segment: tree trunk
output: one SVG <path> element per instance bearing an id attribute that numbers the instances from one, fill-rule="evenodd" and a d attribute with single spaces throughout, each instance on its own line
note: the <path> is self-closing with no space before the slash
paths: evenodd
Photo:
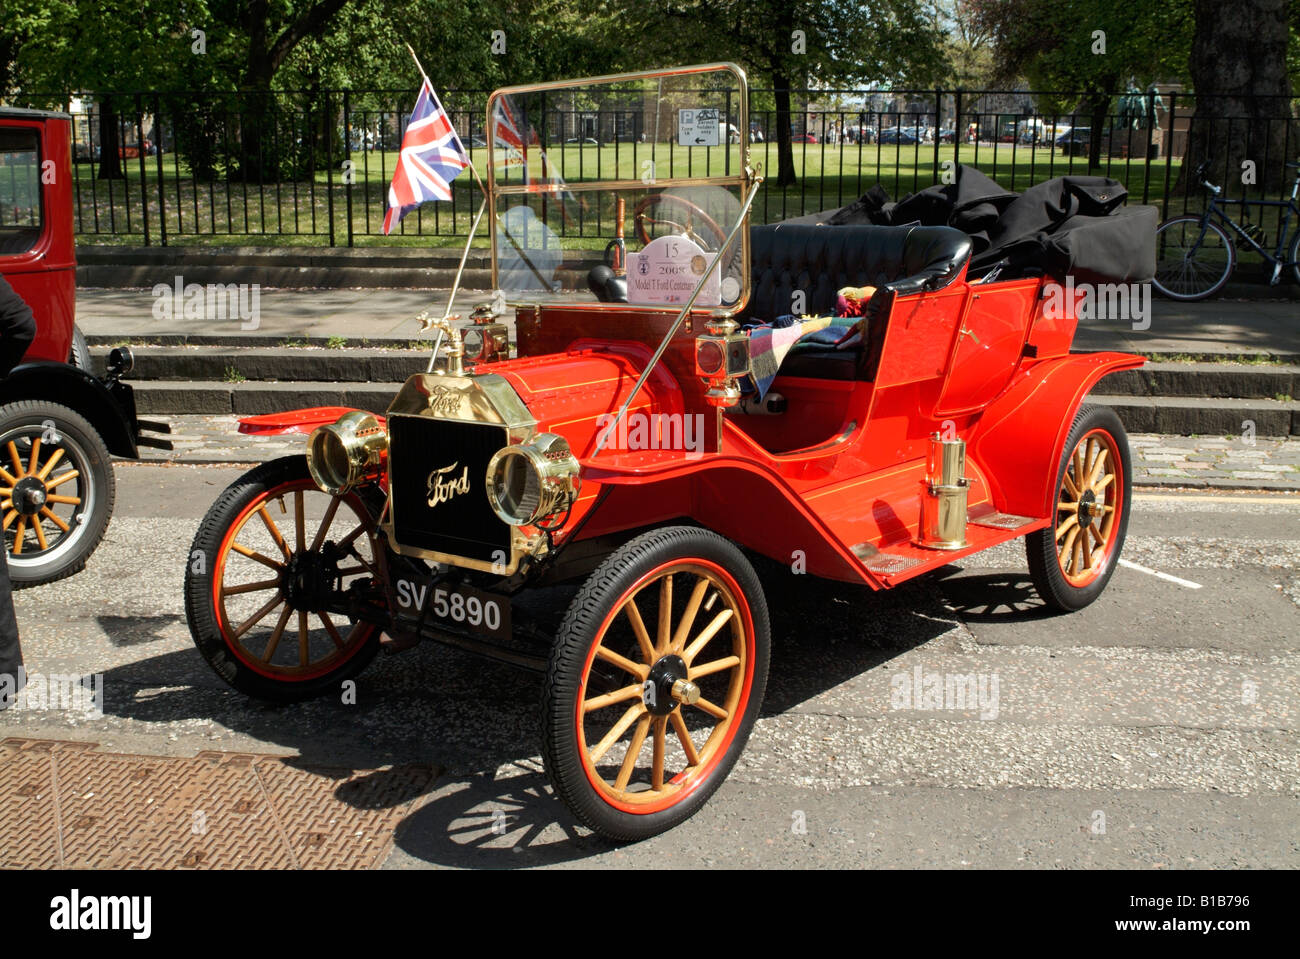
<path id="1" fill-rule="evenodd" d="M 796 183 L 792 146 L 790 84 L 789 78 L 781 73 L 773 73 L 776 113 L 776 129 L 778 152 L 778 171 L 776 186 L 789 187 Z"/>
<path id="2" fill-rule="evenodd" d="M 1236 0 L 1230 5 L 1217 0 L 1194 0 L 1195 30 L 1189 66 L 1197 101 L 1187 149 L 1175 188 L 1181 192 L 1197 162 L 1212 160 L 1215 171 L 1227 171 L 1229 193 L 1239 192 L 1244 161 L 1254 161 L 1257 186 L 1267 192 L 1281 189 L 1286 178 L 1285 160 L 1295 159 L 1300 132 L 1292 122 L 1291 143 L 1287 143 L 1292 88 L 1286 65 L 1288 35 L 1287 0 Z"/>
<path id="3" fill-rule="evenodd" d="M 119 132 L 119 115 L 111 100 L 106 96 L 100 104 L 100 133 L 99 137 L 100 147 L 99 169 L 97 175 L 98 179 L 125 179 L 121 159 L 121 144 Z"/>
<path id="4" fill-rule="evenodd" d="M 1089 170 L 1102 166 L 1102 161 L 1101 157 L 1103 142 L 1110 142 L 1105 129 L 1109 114 L 1110 96 L 1103 93 L 1094 93 L 1087 98 L 1087 109 L 1090 115 L 1091 131 L 1088 150 L 1088 166 Z"/>

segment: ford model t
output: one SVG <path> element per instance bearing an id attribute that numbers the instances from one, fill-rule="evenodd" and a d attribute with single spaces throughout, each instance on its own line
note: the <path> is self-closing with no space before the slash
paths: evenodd
<path id="1" fill-rule="evenodd" d="M 133 390 L 120 379 L 133 365 L 129 348 L 119 346 L 109 355 L 105 379 L 92 375 L 86 342 L 75 325 L 75 277 L 71 121 L 68 114 L 0 107 L 0 273 L 33 312 L 37 331 L 21 363 L 0 381 L 0 505 L 10 577 L 18 587 L 56 580 L 79 571 L 102 538 L 112 515 L 115 485 L 110 454 L 135 459 L 140 445 L 170 447 L 169 441 L 142 433 L 142 429 L 168 431 L 166 424 L 137 421 Z"/>
<path id="2" fill-rule="evenodd" d="M 254 418 L 245 430 L 310 432 L 305 452 L 252 470 L 220 496 L 199 529 L 186 579 L 187 616 L 198 648 L 224 680 L 251 696 L 287 701 L 336 691 L 381 648 L 428 638 L 545 671 L 541 747 L 553 789 L 580 821 L 607 838 L 640 839 L 675 825 L 699 809 L 735 764 L 760 711 L 773 639 L 757 563 L 777 562 L 803 573 L 886 590 L 983 549 L 1023 537 L 1033 580 L 1046 606 L 1073 611 L 1097 599 L 1115 568 L 1129 519 L 1130 467 L 1125 432 L 1112 411 L 1082 402 L 1101 376 L 1143 362 L 1120 353 L 1072 355 L 1073 311 L 1044 309 L 1045 271 L 1005 268 L 972 276 L 970 236 L 947 226 L 749 225 L 760 179 L 749 160 L 745 76 L 729 64 L 500 89 L 490 98 L 487 203 L 497 297 L 463 325 L 443 316 L 429 372 L 410 376 L 383 415 L 332 408 Z M 580 584 L 556 630 L 542 629 L 520 594 L 560 583 Z"/>

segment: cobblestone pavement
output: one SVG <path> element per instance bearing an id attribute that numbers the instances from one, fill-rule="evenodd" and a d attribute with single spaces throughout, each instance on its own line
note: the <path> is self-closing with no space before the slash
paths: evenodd
<path id="1" fill-rule="evenodd" d="M 1191 437 L 1130 433 L 1135 484 L 1153 486 L 1248 488 L 1300 490 L 1300 438 L 1199 436 Z M 170 421 L 175 451 L 142 448 L 142 459 L 151 462 L 218 463 L 255 463 L 303 451 L 306 437 L 300 433 L 281 436 L 251 436 L 238 433 L 238 419 L 233 415 L 178 415 L 151 417 Z"/>

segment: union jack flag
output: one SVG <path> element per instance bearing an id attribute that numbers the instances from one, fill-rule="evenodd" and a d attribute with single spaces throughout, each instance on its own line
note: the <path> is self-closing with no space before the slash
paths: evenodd
<path id="1" fill-rule="evenodd" d="M 501 166 L 516 166 L 520 168 L 523 183 L 527 184 L 529 180 L 527 165 L 527 151 L 516 115 L 508 96 L 502 96 L 495 102 L 493 130 L 494 145 L 505 151 Z"/>
<path id="2" fill-rule="evenodd" d="M 425 78 L 404 135 L 399 158 L 388 193 L 388 207 L 384 220 L 384 233 L 389 234 L 402 218 L 422 203 L 431 200 L 448 200 L 452 198 L 450 182 L 471 164 L 468 156 L 427 78 Z"/>

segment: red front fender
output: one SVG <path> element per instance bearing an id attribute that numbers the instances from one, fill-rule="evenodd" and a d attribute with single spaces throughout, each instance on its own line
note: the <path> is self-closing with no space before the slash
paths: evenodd
<path id="1" fill-rule="evenodd" d="M 256 435 L 282 435 L 292 433 L 309 434 L 317 428 L 335 422 L 343 415 L 356 409 L 349 407 L 316 407 L 247 417 L 240 419 L 239 433 Z M 381 426 L 385 425 L 385 417 L 375 414 Z"/>
<path id="2" fill-rule="evenodd" d="M 1146 361 L 1142 356 L 1113 352 L 1073 354 L 1037 363 L 1024 372 L 1017 382 L 985 411 L 971 441 L 970 456 L 985 469 L 993 500 L 1004 512 L 1038 518 L 1052 515 L 1057 471 L 1070 426 L 1086 394 L 1108 373 L 1139 367 Z"/>

